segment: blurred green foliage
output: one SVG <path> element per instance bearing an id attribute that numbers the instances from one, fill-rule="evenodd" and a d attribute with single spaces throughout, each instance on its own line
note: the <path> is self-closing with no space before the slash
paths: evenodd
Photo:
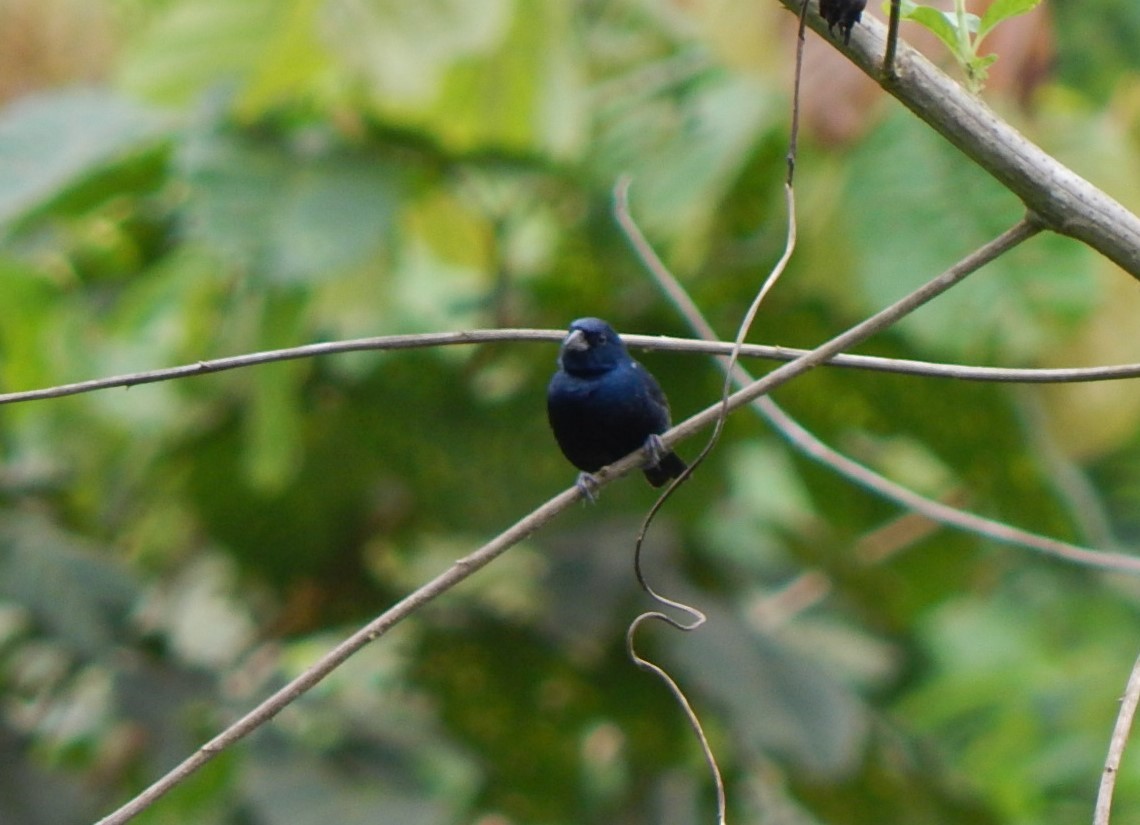
<path id="1" fill-rule="evenodd" d="M 626 332 L 684 333 L 685 327 L 643 272 L 609 214 L 614 177 L 633 174 L 633 214 L 726 337 L 784 244 L 782 193 L 793 29 L 777 3 L 395 2 L 388 0 L 108 0 L 91 4 L 114 34 L 100 84 L 42 87 L 0 109 L 0 393 L 321 340 L 495 326 L 562 327 L 577 315 L 601 315 Z M 119 805 L 359 625 L 573 481 L 545 427 L 543 395 L 555 348 L 524 343 L 337 356 L 0 408 L 0 822 L 33 825 L 91 820 Z M 650 627 L 638 639 L 688 690 L 726 771 L 733 820 L 804 823 L 1042 823 L 1088 818 L 1119 694 L 1134 656 L 1140 586 L 927 525 L 801 457 L 747 412 L 739 414 L 698 476 L 669 502 L 646 547 L 649 578 L 711 616 L 693 636 Z M 529 540 L 359 654 L 252 738 L 217 759 L 137 820 L 156 823 L 687 823 L 712 818 L 712 790 L 698 749 L 665 689 L 625 659 L 624 629 L 646 604 L 631 575 L 632 535 L 653 494 L 634 476 Z M 914 489 L 1042 533 L 1101 546 L 1135 543 L 1140 406 L 1127 382 L 1049 392 L 820 369 L 778 392 L 778 400 L 822 438 Z M 1016 199 L 897 107 L 869 108 L 845 144 L 825 137 L 841 85 L 824 88 L 796 167 L 801 248 L 757 322 L 753 339 L 805 347 L 821 342 L 945 268 L 1018 218 Z M 1073 241 L 1039 236 L 863 348 L 873 354 L 1024 365 L 1140 360 L 1130 314 L 1140 301 L 1127 279 Z M 1058 71 L 1019 104 L 993 83 L 991 102 L 1057 155 L 1137 209 L 1140 74 L 1124 33 L 1140 26 L 1133 1 L 1054 2 Z M 721 385 L 714 365 L 686 356 L 645 354 L 681 418 L 713 402 Z M 1115 811 L 1121 822 L 1140 815 L 1140 771 L 1126 761 Z M 23 26 L 69 14 L 69 1 L 25 2 Z M 75 41 L 46 38 L 39 47 L 67 52 Z"/>

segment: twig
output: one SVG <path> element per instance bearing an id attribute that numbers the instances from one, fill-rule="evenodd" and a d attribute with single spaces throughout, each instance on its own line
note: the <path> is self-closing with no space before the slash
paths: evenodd
<path id="1" fill-rule="evenodd" d="M 1130 734 L 1133 719 L 1140 697 L 1140 658 L 1136 659 L 1132 669 L 1111 738 L 1109 749 L 1099 787 L 1094 816 L 1093 825 L 1109 825 L 1112 800 L 1115 784 L 1124 749 Z"/>
<path id="2" fill-rule="evenodd" d="M 891 0 L 890 7 L 887 34 L 887 42 L 882 67 L 882 77 L 885 82 L 889 82 L 898 78 L 895 67 L 901 12 L 901 0 Z"/>
<path id="3" fill-rule="evenodd" d="M 1121 572 L 1140 573 L 1140 557 L 1115 552 L 1094 550 L 1034 533 L 930 499 L 876 473 L 825 444 L 800 425 L 768 398 L 769 403 L 764 406 L 763 415 L 796 446 L 810 457 L 844 476 L 861 487 L 919 514 L 945 525 L 973 533 L 1005 544 L 1019 546 L 1084 566 Z"/>
<path id="4" fill-rule="evenodd" d="M 793 186 L 795 167 L 798 150 L 798 139 L 800 119 L 800 97 L 802 82 L 803 59 L 805 43 L 806 22 L 809 0 L 802 0 L 802 4 L 798 17 L 792 102 L 791 121 L 789 136 L 789 144 L 786 157 L 786 171 L 785 186 L 790 190 Z M 789 215 L 795 214 L 790 211 Z"/>
<path id="5" fill-rule="evenodd" d="M 454 332 L 388 336 L 321 343 L 201 361 L 193 364 L 128 374 L 67 384 L 44 389 L 0 394 L 0 404 L 48 399 L 117 387 L 126 387 L 209 374 L 269 363 L 326 355 L 360 351 L 401 349 L 476 343 L 505 340 L 560 340 L 566 333 L 540 330 L 491 330 L 475 332 Z"/>

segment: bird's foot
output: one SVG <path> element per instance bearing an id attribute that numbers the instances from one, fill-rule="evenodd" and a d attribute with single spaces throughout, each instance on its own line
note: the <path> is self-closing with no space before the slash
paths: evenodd
<path id="1" fill-rule="evenodd" d="M 644 446 L 648 455 L 647 465 L 650 467 L 657 467 L 661 462 L 670 452 L 657 434 L 650 434 L 647 438 Z"/>
<path id="2" fill-rule="evenodd" d="M 596 504 L 598 497 L 597 492 L 600 486 L 599 482 L 596 477 L 587 472 L 580 472 L 575 483 L 577 488 L 585 500 L 592 504 Z"/>

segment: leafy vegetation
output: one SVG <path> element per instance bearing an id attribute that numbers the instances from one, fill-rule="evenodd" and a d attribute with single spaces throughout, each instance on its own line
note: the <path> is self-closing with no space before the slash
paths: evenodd
<path id="1" fill-rule="evenodd" d="M 988 5 L 981 16 L 967 12 L 965 0 L 955 0 L 953 11 L 945 11 L 909 0 L 900 0 L 900 18 L 918 23 L 932 32 L 948 49 L 965 73 L 969 87 L 976 92 L 982 90 L 988 76 L 988 68 L 999 56 L 995 54 L 980 54 L 979 50 L 984 39 L 1001 23 L 1013 17 L 1027 13 L 1039 5 L 1041 0 L 996 0 Z"/>

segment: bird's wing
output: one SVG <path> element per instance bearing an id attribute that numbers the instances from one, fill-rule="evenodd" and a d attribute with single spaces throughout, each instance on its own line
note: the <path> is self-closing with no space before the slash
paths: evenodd
<path id="1" fill-rule="evenodd" d="M 668 400 L 656 379 L 643 365 L 636 361 L 632 361 L 634 369 L 640 376 L 643 384 L 650 398 L 655 402 L 663 407 L 668 413 L 669 407 Z"/>

